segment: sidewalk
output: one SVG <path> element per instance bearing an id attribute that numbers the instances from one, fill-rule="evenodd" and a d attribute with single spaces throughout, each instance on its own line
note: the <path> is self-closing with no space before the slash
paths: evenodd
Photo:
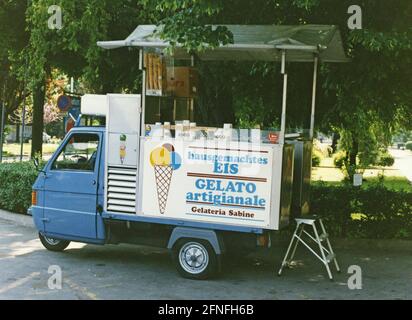
<path id="1" fill-rule="evenodd" d="M 0 209 L 0 219 L 10 221 L 22 226 L 29 227 L 34 227 L 33 221 L 31 216 L 27 215 L 14 213 L 4 210 Z"/>
<path id="2" fill-rule="evenodd" d="M 0 279 L 0 299 L 197 299 L 218 300 L 249 299 L 357 299 L 412 299 L 412 259 L 412 241 L 356 239 L 331 239 L 343 273 L 334 273 L 335 281 L 331 283 L 327 278 L 326 271 L 322 264 L 303 247 L 298 248 L 295 264 L 292 269 L 285 270 L 281 278 L 276 273 L 279 268 L 289 240 L 273 239 L 273 247 L 268 251 L 240 257 L 226 257 L 222 274 L 216 280 L 196 281 L 180 278 L 170 260 L 170 256 L 167 250 L 149 247 L 122 244 L 101 246 L 72 242 L 63 254 L 46 251 L 40 242 L 30 216 L 11 213 L 0 209 L 0 265 L 2 272 Z M 50 278 L 48 271 L 51 265 L 59 265 L 63 272 L 63 285 L 61 290 L 50 290 L 47 285 Z M 353 274 L 348 271 L 350 266 L 358 266 L 362 272 L 362 290 L 351 290 L 348 286 L 348 280 Z"/>
<path id="3" fill-rule="evenodd" d="M 400 150 L 392 148 L 388 150 L 395 159 L 394 167 L 399 170 L 406 176 L 408 180 L 412 183 L 412 152 L 408 150 Z"/>

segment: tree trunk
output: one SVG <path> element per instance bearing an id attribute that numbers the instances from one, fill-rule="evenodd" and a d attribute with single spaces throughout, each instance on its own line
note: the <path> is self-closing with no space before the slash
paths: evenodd
<path id="1" fill-rule="evenodd" d="M 338 132 L 334 132 L 332 136 L 332 152 L 335 153 L 337 151 L 338 143 L 340 136 Z"/>
<path id="2" fill-rule="evenodd" d="M 16 123 L 18 124 L 15 124 L 16 131 L 15 142 L 16 143 L 20 143 L 20 123 Z"/>
<path id="3" fill-rule="evenodd" d="M 38 155 L 42 155 L 43 132 L 44 126 L 43 119 L 44 109 L 45 91 L 44 82 L 36 86 L 33 91 L 33 114 L 32 135 L 31 158 Z"/>
<path id="4" fill-rule="evenodd" d="M 349 181 L 353 181 L 354 174 L 356 173 L 356 163 L 357 157 L 359 150 L 359 143 L 357 139 L 356 139 L 354 135 L 352 135 L 352 144 L 350 149 L 347 153 L 347 157 L 349 164 L 348 162 L 347 170 Z"/>
<path id="5" fill-rule="evenodd" d="M 357 139 L 354 136 L 352 139 L 352 148 L 350 152 L 349 159 L 349 163 L 351 167 L 355 167 L 356 165 L 356 161 L 358 153 L 359 148 L 359 144 Z"/>

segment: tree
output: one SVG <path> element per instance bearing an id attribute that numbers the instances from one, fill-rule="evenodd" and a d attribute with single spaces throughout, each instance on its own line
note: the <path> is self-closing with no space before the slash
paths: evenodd
<path id="1" fill-rule="evenodd" d="M 53 0 L 38 0 L 32 2 L 26 14 L 30 38 L 28 47 L 24 53 L 30 59 L 29 78 L 34 97 L 34 117 L 32 154 L 41 153 L 41 144 L 43 125 L 43 110 L 45 99 L 45 93 L 44 86 L 51 76 L 50 70 L 57 68 L 68 75 L 83 80 L 90 92 L 103 93 L 119 91 L 128 91 L 137 89 L 139 84 L 136 80 L 137 66 L 137 52 L 108 52 L 97 47 L 96 41 L 119 36 L 118 33 L 124 34 L 133 30 L 140 16 L 140 7 L 133 1 L 117 1 L 99 0 L 79 1 L 65 0 L 57 1 L 63 12 L 63 24 L 61 29 L 47 29 L 47 22 L 50 17 L 48 11 L 49 7 L 57 3 Z"/>
<path id="2" fill-rule="evenodd" d="M 34 0 L 26 14 L 28 27 L 17 47 L 24 48 L 27 41 L 30 45 L 20 54 L 6 55 L 22 67 L 25 56 L 30 58 L 29 80 L 32 88 L 37 88 L 35 95 L 39 96 L 41 86 L 35 83 L 44 84 L 50 76 L 47 71 L 56 68 L 67 74 L 81 80 L 87 90 L 96 93 L 140 91 L 140 77 L 137 51 L 132 49 L 106 51 L 96 47 L 96 40 L 123 39 L 139 24 L 163 24 L 162 37 L 174 44 L 181 43 L 189 53 L 231 42 L 233 38 L 226 28 L 211 29 L 209 24 L 339 24 L 347 54 L 353 61 L 349 64 L 321 66 L 320 83 L 316 121 L 318 129 L 338 132 L 343 138 L 341 145 L 348 154 L 349 165 L 356 167 L 357 159 L 365 159 L 366 148 L 376 150 L 382 147 L 381 141 L 386 142 L 396 128 L 412 128 L 412 93 L 410 81 L 412 69 L 412 33 L 410 24 L 412 5 L 408 0 L 381 1 L 363 0 L 357 1 L 363 10 L 363 30 L 348 30 L 347 21 L 350 16 L 347 12 L 352 2 L 348 0 L 331 1 L 305 0 L 248 1 L 244 0 L 125 0 L 121 1 L 99 0 L 57 0 L 63 11 L 63 29 L 51 30 L 46 27 L 48 5 L 56 4 L 56 0 Z M 216 123 L 222 120 L 223 109 L 225 121 L 236 122 L 240 124 L 253 121 L 263 126 L 276 126 L 280 113 L 280 82 L 278 65 L 270 63 L 217 63 L 213 64 L 199 64 L 200 73 L 214 78 L 213 82 L 205 83 L 200 103 L 200 121 Z M 290 127 L 300 126 L 309 127 L 307 120 L 310 109 L 311 79 L 312 66 L 306 63 L 288 67 L 291 92 L 300 92 L 289 97 L 287 121 Z M 9 0 L 0 9 L 0 17 L 16 9 L 17 3 Z M 20 66 L 19 80 L 24 76 Z M 9 38 L 12 33 L 7 28 Z"/>
<path id="3" fill-rule="evenodd" d="M 347 54 L 352 60 L 351 64 L 335 65 L 323 65 L 321 69 L 320 84 L 323 89 L 318 98 L 317 128 L 337 131 L 343 136 L 341 145 L 348 153 L 348 167 L 356 169 L 358 157 L 365 164 L 373 161 L 374 155 L 381 148 L 386 147 L 394 130 L 399 127 L 412 128 L 412 86 L 409 80 L 412 75 L 412 32 L 410 21 L 412 14 L 412 3 L 406 0 L 384 1 L 374 1 L 368 0 L 358 1 L 363 11 L 363 30 L 350 30 L 347 25 L 348 17 L 348 9 L 352 2 L 347 0 L 339 1 L 298 0 L 291 1 L 281 0 L 272 2 L 264 1 L 246 1 L 242 0 L 217 2 L 201 1 L 184 1 L 184 7 L 179 7 L 179 1 L 157 1 L 169 10 L 167 19 L 160 21 L 169 24 L 164 34 L 167 39 L 182 42 L 188 48 L 196 48 L 208 40 L 195 36 L 201 26 L 208 23 L 223 24 L 303 24 L 307 23 L 322 24 L 338 24 L 342 33 Z M 253 118 L 257 110 L 261 110 L 260 121 L 264 122 L 264 112 L 272 114 L 273 103 L 276 99 L 276 90 L 268 90 L 267 83 L 274 84 L 276 77 L 277 68 L 267 63 L 257 63 L 250 66 L 221 68 L 220 72 L 229 78 L 234 72 L 243 76 L 235 79 L 232 87 L 234 100 L 233 105 L 243 105 L 238 101 L 255 101 L 263 107 L 257 109 L 252 107 L 244 108 Z M 290 88 L 300 93 L 290 99 L 288 124 L 308 126 L 303 122 L 302 101 L 306 101 L 311 89 L 304 84 L 300 84 L 298 80 L 309 75 L 312 69 L 299 66 L 296 70 L 290 70 Z M 191 19 L 190 10 L 196 11 L 194 17 L 203 19 Z M 216 43 L 216 36 L 211 36 L 212 42 Z M 248 114 L 237 114 L 246 119 Z M 261 80 L 252 77 L 259 74 Z M 196 39 L 200 39 L 201 44 L 196 44 Z M 246 87 L 245 83 L 254 83 Z M 253 78 L 254 82 L 246 81 Z"/>
<path id="4" fill-rule="evenodd" d="M 0 100 L 6 101 L 6 111 L 5 116 L 7 117 L 13 113 L 21 104 L 24 98 L 24 78 L 18 75 L 18 66 L 21 65 L 23 57 L 20 53 L 27 44 L 28 40 L 28 36 L 25 30 L 25 21 L 26 1 L 3 0 L 0 4 L 0 90 Z M 25 97 L 29 96 L 30 92 L 26 90 Z"/>

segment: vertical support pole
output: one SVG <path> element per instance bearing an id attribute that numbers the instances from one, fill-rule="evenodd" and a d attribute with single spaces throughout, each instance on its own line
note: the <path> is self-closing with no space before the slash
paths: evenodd
<path id="1" fill-rule="evenodd" d="M 26 108 L 26 99 L 25 94 L 26 96 L 26 91 L 24 88 L 23 93 L 24 91 L 23 106 L 22 121 L 22 125 L 20 133 L 20 163 L 23 159 L 23 150 L 24 140 L 25 126 Z"/>
<path id="2" fill-rule="evenodd" d="M 286 117 L 287 97 L 287 83 L 286 62 L 286 51 L 282 49 L 281 66 L 281 73 L 283 76 L 283 88 L 282 105 L 281 124 L 280 143 L 283 145 L 285 141 L 286 125 Z"/>
<path id="3" fill-rule="evenodd" d="M 313 79 L 312 98 L 311 113 L 310 128 L 309 137 L 310 135 L 310 140 L 313 140 L 314 132 L 315 113 L 316 103 L 316 99 L 317 81 L 318 65 L 318 61 L 319 59 L 317 55 L 314 58 L 314 66 Z"/>
<path id="4" fill-rule="evenodd" d="M 192 97 L 191 96 L 190 100 L 189 117 L 190 121 L 194 122 L 195 121 L 194 112 L 194 98 Z M 194 55 L 191 55 L 191 67 L 193 68 L 195 65 L 195 59 Z"/>
<path id="5" fill-rule="evenodd" d="M 144 50 L 140 48 L 139 53 L 139 67 L 141 71 L 142 69 L 142 84 L 141 105 L 141 136 L 144 137 L 145 135 L 145 111 L 146 91 L 146 68 L 144 65 Z"/>
<path id="6" fill-rule="evenodd" d="M 0 163 L 2 163 L 3 157 L 3 146 L 4 134 L 5 116 L 5 95 L 3 95 L 3 99 L 1 106 L 1 113 L 0 132 Z M 5 89 L 4 92 L 5 94 Z"/>
<path id="7" fill-rule="evenodd" d="M 26 94 L 27 78 L 28 60 L 26 56 L 25 63 L 25 77 L 23 87 L 23 105 L 22 124 L 21 132 L 20 149 L 20 163 L 23 159 L 23 149 L 24 139 L 25 127 L 26 107 Z"/>
<path id="8" fill-rule="evenodd" d="M 173 99 L 173 121 L 176 122 L 176 115 L 177 103 L 176 99 Z"/>

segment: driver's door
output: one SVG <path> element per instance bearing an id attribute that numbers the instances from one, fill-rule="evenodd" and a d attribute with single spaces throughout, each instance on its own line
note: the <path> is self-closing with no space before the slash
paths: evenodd
<path id="1" fill-rule="evenodd" d="M 66 238 L 79 239 L 96 239 L 96 214 L 98 178 L 102 136 L 101 132 L 72 132 L 66 139 L 59 152 L 49 162 L 46 168 L 44 210 L 45 233 L 50 236 L 54 235 L 56 238 L 60 235 Z"/>

